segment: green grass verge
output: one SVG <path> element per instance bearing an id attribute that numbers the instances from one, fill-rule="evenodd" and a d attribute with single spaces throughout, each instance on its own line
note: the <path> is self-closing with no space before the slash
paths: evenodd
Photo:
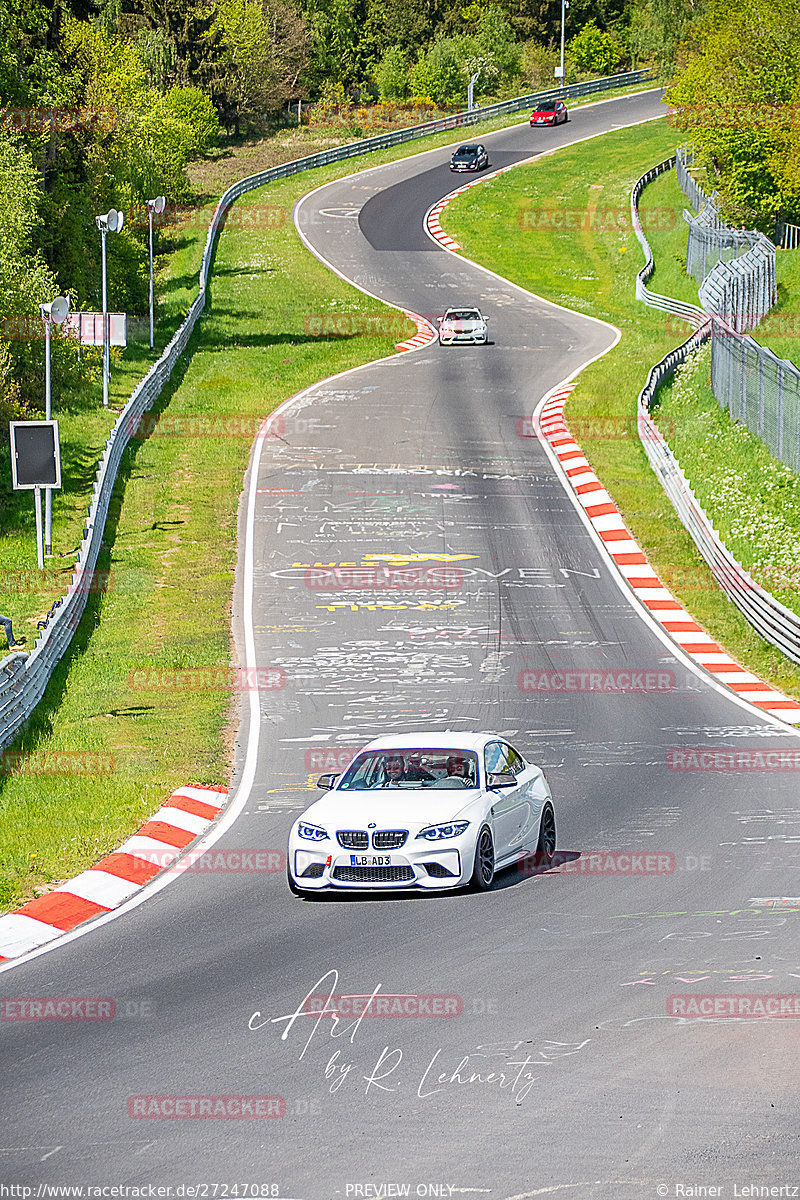
<path id="1" fill-rule="evenodd" d="M 640 199 L 639 210 L 644 232 L 653 253 L 655 269 L 647 285 L 651 291 L 699 306 L 697 282 L 685 271 L 688 236 L 688 228 L 682 217 L 682 211 L 689 206 L 679 185 L 675 171 L 671 170 L 659 176 L 645 188 Z"/>
<path id="2" fill-rule="evenodd" d="M 636 432 L 636 401 L 650 367 L 685 337 L 676 321 L 635 301 L 634 280 L 643 258 L 629 222 L 592 219 L 593 212 L 628 213 L 631 187 L 645 170 L 674 151 L 675 133 L 661 120 L 633 128 L 615 131 L 514 170 L 458 197 L 445 211 L 444 226 L 469 256 L 535 293 L 579 311 L 611 321 L 624 333 L 618 347 L 584 371 L 567 407 L 567 420 L 597 473 L 614 498 L 628 524 L 662 578 L 701 623 L 736 658 L 783 690 L 800 698 L 800 669 L 761 640 L 719 589 L 650 468 Z M 676 222 L 653 239 L 663 257 L 651 286 L 656 290 L 678 292 L 676 248 L 681 231 Z M 534 215 L 555 208 L 576 215 L 571 228 L 560 228 Z M 658 191 L 647 188 L 643 200 L 644 212 L 664 202 Z M 644 220 L 648 239 L 653 231 Z"/>
<path id="3" fill-rule="evenodd" d="M 85 350 L 91 364 L 90 380 L 94 390 L 82 397 L 72 395 L 66 402 L 60 393 L 58 372 L 54 369 L 52 415 L 58 420 L 63 488 L 53 493 L 53 558 L 48 557 L 41 572 L 37 566 L 33 493 L 11 490 L 9 439 L 0 440 L 0 510 L 3 524 L 0 533 L 0 611 L 12 617 L 16 637 L 24 637 L 32 649 L 37 620 L 66 589 L 76 560 L 99 459 L 112 425 L 135 387 L 156 360 L 186 314 L 195 294 L 205 234 L 197 220 L 191 221 L 192 229 L 174 228 L 158 234 L 159 264 L 165 269 L 161 281 L 154 351 L 149 349 L 149 327 L 146 321 L 129 322 L 128 344 L 124 351 L 112 349 L 108 410 L 102 407 L 102 374 L 100 350 Z M 31 411 L 32 419 L 44 416 L 44 399 L 41 411 Z M 0 658 L 5 654 L 5 643 L 0 646 Z"/>
<path id="4" fill-rule="evenodd" d="M 767 447 L 744 425 L 730 419 L 726 411 L 721 408 L 710 387 L 710 347 L 707 343 L 658 391 L 655 417 L 669 432 L 670 445 L 692 487 L 728 548 L 759 582 L 787 606 L 800 615 L 800 563 L 797 548 L 800 543 L 800 477 L 772 457 Z"/>
<path id="5" fill-rule="evenodd" d="M 230 606 L 236 551 L 236 520 L 239 495 L 256 424 L 288 396 L 325 376 L 392 353 L 403 332 L 392 315 L 388 332 L 315 335 L 309 316 L 352 312 L 368 316 L 394 312 L 338 280 L 303 248 L 289 219 L 294 201 L 317 185 L 361 169 L 459 141 L 454 131 L 333 165 L 252 192 L 239 201 L 221 237 L 212 280 L 210 304 L 154 413 L 164 424 L 147 439 L 135 439 L 125 455 L 110 512 L 99 569 L 110 571 L 111 589 L 90 598 L 84 618 L 29 725 L 9 751 L 0 783 L 0 906 L 8 909 L 72 876 L 118 846 L 179 784 L 222 782 L 228 777 L 234 697 L 223 687 L 191 686 L 218 671 L 224 679 L 231 661 Z M 163 237 L 159 345 L 164 346 L 195 294 L 212 200 Z M 77 546 L 97 458 L 107 427 L 100 419 L 91 443 L 76 437 L 82 415 L 76 412 L 75 461 L 84 465 L 66 489 L 74 498 L 74 513 L 55 508 L 54 543 L 59 551 Z M 126 378 L 124 364 L 114 369 L 112 401 L 119 408 L 149 363 L 149 348 L 139 369 Z M 27 538 L 21 508 L 14 570 L 30 572 L 34 537 Z M 38 594 L 29 605 L 19 589 L 3 598 L 31 621 L 47 606 Z M 219 194 L 232 180 L 203 175 L 207 195 Z M 272 164 L 238 159 L 234 179 Z M 141 350 L 127 352 L 133 365 Z"/>

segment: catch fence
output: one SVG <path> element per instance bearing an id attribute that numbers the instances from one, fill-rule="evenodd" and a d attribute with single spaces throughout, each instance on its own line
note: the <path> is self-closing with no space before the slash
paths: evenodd
<path id="1" fill-rule="evenodd" d="M 729 229 L 719 216 L 715 195 L 709 196 L 692 177 L 690 169 L 694 160 L 692 147 L 682 146 L 676 152 L 677 178 L 690 203 L 701 208 L 697 216 L 684 211 L 689 230 L 686 270 L 700 282 L 699 295 L 704 311 L 711 315 L 711 387 L 719 403 L 767 444 L 774 456 L 795 471 L 800 471 L 800 370 L 792 363 L 779 357 L 745 332 L 757 328 L 775 304 L 777 291 L 775 247 L 761 232 Z"/>

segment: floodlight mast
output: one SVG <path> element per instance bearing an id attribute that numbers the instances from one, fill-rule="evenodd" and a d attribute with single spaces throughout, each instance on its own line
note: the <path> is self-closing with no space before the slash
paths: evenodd
<path id="1" fill-rule="evenodd" d="M 107 308 L 107 277 L 106 254 L 106 232 L 118 232 L 122 229 L 124 222 L 124 213 L 112 208 L 106 213 L 95 218 L 98 229 L 101 233 L 102 245 L 102 300 L 103 322 L 103 401 L 104 407 L 108 408 L 108 397 L 110 366 L 110 339 L 109 320 Z"/>
<path id="2" fill-rule="evenodd" d="M 154 286 L 153 263 L 153 213 L 160 215 L 164 210 L 166 201 L 165 196 L 161 195 L 145 202 L 148 213 L 149 223 L 149 307 L 150 329 L 150 348 L 152 351 L 154 344 Z"/>
<path id="3" fill-rule="evenodd" d="M 40 304 L 40 313 L 45 325 L 45 342 L 46 346 L 45 367 L 45 419 L 49 421 L 51 417 L 51 324 L 61 325 L 65 320 L 70 310 L 71 298 L 59 296 L 47 304 Z M 52 489 L 48 487 L 45 491 L 44 555 L 52 556 Z M 41 538 L 37 535 L 37 550 Z"/>

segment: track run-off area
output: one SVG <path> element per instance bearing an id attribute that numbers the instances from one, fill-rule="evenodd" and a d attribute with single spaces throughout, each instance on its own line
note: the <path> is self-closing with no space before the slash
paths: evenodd
<path id="1" fill-rule="evenodd" d="M 270 1196 L 306 1200 L 398 1195 L 524 1198 L 542 1195 L 631 1198 L 701 1194 L 678 1188 L 793 1185 L 800 1170 L 796 1113 L 797 1027 L 793 1021 L 703 1012 L 701 998 L 794 996 L 800 979 L 796 893 L 800 816 L 794 774 L 679 770 L 691 749 L 797 750 L 799 734 L 727 693 L 646 620 L 568 490 L 530 420 L 547 396 L 618 340 L 614 327 L 538 299 L 443 250 L 423 230 L 425 213 L 458 185 L 441 148 L 363 171 L 310 192 L 294 211 L 305 244 L 338 274 L 371 294 L 430 320 L 452 305 L 478 306 L 489 319 L 489 346 L 423 347 L 324 381 L 281 407 L 281 437 L 257 438 L 242 498 L 234 626 L 242 666 L 281 669 L 285 687 L 248 693 L 227 809 L 198 847 L 233 852 L 283 851 L 293 819 L 318 795 L 313 781 L 377 735 L 429 730 L 497 730 L 546 771 L 553 791 L 561 866 L 548 873 L 504 872 L 487 894 L 291 896 L 282 870 L 189 871 L 157 879 L 126 907 L 3 973 L 5 1088 L 0 1180 L 45 1196 L 49 1185 L 161 1186 L 172 1197 Z M 493 169 L 663 114 L 659 91 L 576 108 L 569 124 L 549 131 L 517 126 L 484 136 Z M 390 1015 L 338 1021 L 303 1015 L 307 995 L 369 996 L 377 989 L 396 1000 Z M 98 997 L 113 1004 L 113 1019 L 25 1020 L 25 999 Z M 447 588 L 418 583 L 442 563 L 452 569 Z M 600 675 L 638 681 L 619 690 L 584 683 Z M 387 588 L 375 573 L 387 566 L 412 570 Z M 223 1111 L 180 1097 L 230 1097 Z"/>

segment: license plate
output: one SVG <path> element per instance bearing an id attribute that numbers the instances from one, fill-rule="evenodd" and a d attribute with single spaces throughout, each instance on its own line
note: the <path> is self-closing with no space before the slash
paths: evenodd
<path id="1" fill-rule="evenodd" d="M 351 854 L 350 857 L 351 866 L 368 867 L 391 866 L 391 855 L 377 855 L 371 854 L 361 855 Z"/>

